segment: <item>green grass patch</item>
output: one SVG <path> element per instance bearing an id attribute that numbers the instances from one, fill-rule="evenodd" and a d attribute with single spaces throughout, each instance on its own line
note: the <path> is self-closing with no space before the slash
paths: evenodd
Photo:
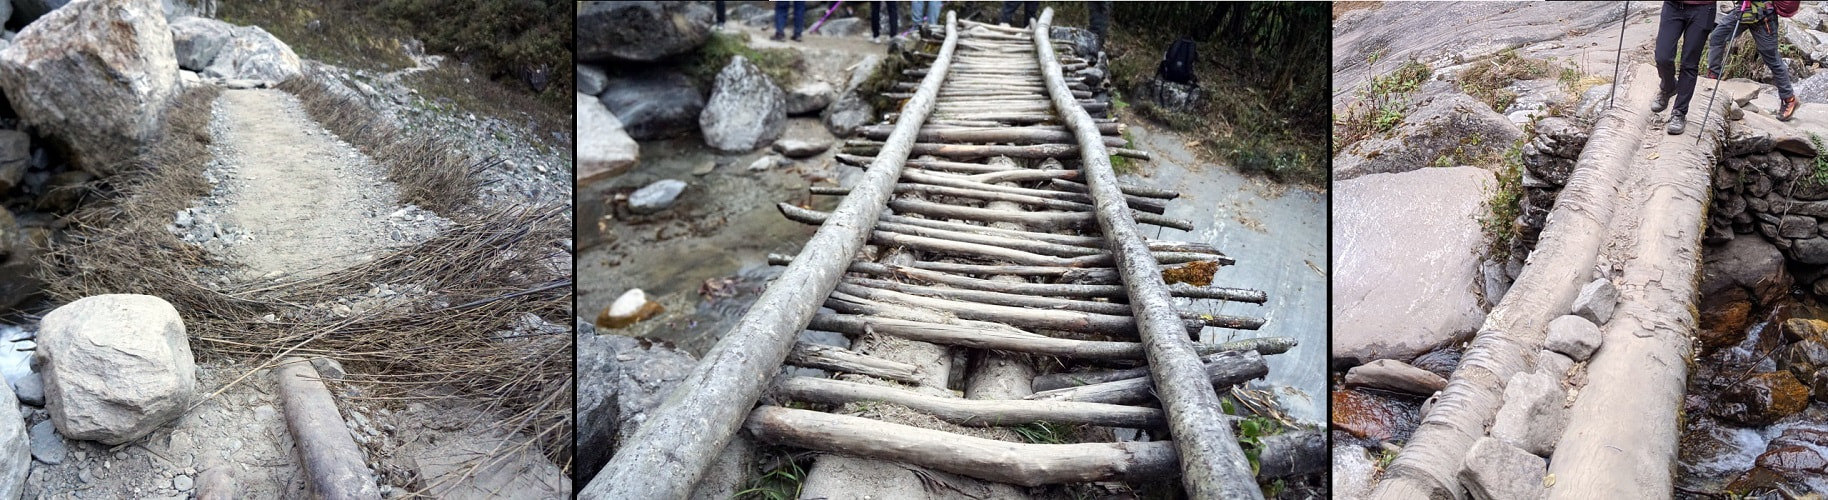
<path id="1" fill-rule="evenodd" d="M 533 123 L 533 131 L 541 141 L 549 141 L 557 134 L 563 137 L 573 137 L 572 129 L 575 125 L 573 110 L 524 91 L 517 82 L 503 82 L 492 80 L 474 72 L 470 67 L 448 60 L 437 68 L 411 74 L 401 79 L 402 83 L 419 91 L 423 97 L 433 102 L 450 102 L 457 110 L 499 118 L 510 123 Z"/>
<path id="2" fill-rule="evenodd" d="M 682 66 L 684 73 L 703 89 L 710 89 L 717 75 L 738 55 L 745 57 L 782 89 L 790 88 L 804 69 L 804 64 L 798 52 L 788 49 L 758 49 L 747 46 L 741 34 L 714 32 L 704 44 L 691 54 Z"/>
<path id="3" fill-rule="evenodd" d="M 753 476 L 745 488 L 734 495 L 734 499 L 779 500 L 795 500 L 799 498 L 807 473 L 806 468 L 812 460 L 812 454 L 795 454 L 779 447 L 765 451 L 759 473 Z"/>
<path id="4" fill-rule="evenodd" d="M 343 1 L 266 0 L 221 2 L 217 12 L 221 20 L 239 25 L 258 25 L 286 43 L 300 56 L 354 69 L 385 71 L 413 67 L 413 62 L 401 45 L 407 36 L 373 19 L 360 2 Z"/>
<path id="5" fill-rule="evenodd" d="M 1523 168 L 1521 153 L 1522 146 L 1526 144 L 1531 134 L 1514 143 L 1497 158 L 1500 163 L 1491 169 L 1497 178 L 1488 194 L 1486 215 L 1480 218 L 1479 222 L 1483 230 L 1490 238 L 1489 254 L 1498 261 L 1509 259 L 1512 243 L 1520 229 L 1516 222 L 1521 214 L 1521 199 L 1523 192 L 1521 181 Z"/>
<path id="6" fill-rule="evenodd" d="M 1419 61 L 1410 60 L 1399 65 L 1394 69 L 1384 74 L 1373 76 L 1357 94 L 1357 100 L 1348 104 L 1346 110 L 1333 120 L 1333 153 L 1343 150 L 1353 144 L 1381 133 L 1389 132 L 1402 123 L 1409 108 L 1408 96 L 1434 75 L 1432 69 Z M 1374 69 L 1382 54 L 1373 54 L 1368 58 Z"/>
<path id="7" fill-rule="evenodd" d="M 1016 434 L 1029 443 L 1044 444 L 1066 444 L 1072 442 L 1073 429 L 1068 426 L 1047 422 L 1035 422 L 1011 428 Z"/>
<path id="8" fill-rule="evenodd" d="M 1519 55 L 1515 49 L 1507 49 L 1488 59 L 1482 60 L 1466 68 L 1459 76 L 1459 83 L 1462 91 L 1491 106 L 1493 110 L 1501 113 L 1516 101 L 1517 95 L 1506 88 L 1516 81 L 1548 77 L 1554 71 L 1549 61 Z M 1562 78 L 1568 78 L 1567 71 L 1562 71 Z"/>
<path id="9" fill-rule="evenodd" d="M 1828 148 L 1825 148 L 1821 136 L 1815 133 L 1810 133 L 1810 138 L 1818 153 L 1813 159 L 1813 170 L 1808 180 L 1816 185 L 1828 185 Z"/>

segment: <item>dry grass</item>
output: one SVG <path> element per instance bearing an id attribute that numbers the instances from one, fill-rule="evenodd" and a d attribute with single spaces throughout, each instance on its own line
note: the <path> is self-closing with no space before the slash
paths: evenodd
<path id="1" fill-rule="evenodd" d="M 386 167 L 388 179 L 398 185 L 402 200 L 454 219 L 474 202 L 478 185 L 477 174 L 499 160 L 477 161 L 462 153 L 461 145 L 429 135 L 409 133 L 399 128 L 389 119 L 370 109 L 361 101 L 338 93 L 322 82 L 301 75 L 284 81 L 277 87 L 297 96 L 312 118 Z"/>
<path id="2" fill-rule="evenodd" d="M 351 369 L 350 381 L 366 386 L 376 405 L 401 405 L 410 400 L 433 398 L 473 404 L 502 419 L 497 427 L 526 439 L 500 447 L 497 458 L 525 448 L 540 451 L 569 473 L 572 453 L 572 365 L 570 273 L 556 260 L 570 234 L 565 207 L 515 208 L 471 215 L 474 183 L 465 158 L 442 152 L 450 149 L 433 139 L 404 137 L 363 109 L 337 109 L 340 102 L 307 82 L 287 82 L 319 121 L 384 162 L 408 200 L 446 215 L 459 223 L 430 240 L 383 255 L 371 262 L 297 282 L 211 286 L 204 275 L 235 266 L 183 241 L 166 229 L 173 213 L 208 195 L 209 185 L 200 177 L 208 161 L 210 107 L 218 91 L 194 88 L 179 96 L 165 114 L 165 135 L 150 152 L 96 193 L 96 200 L 73 215 L 66 242 L 53 245 L 44 257 L 43 277 L 57 303 L 104 293 L 142 293 L 161 297 L 179 309 L 199 357 L 243 359 L 262 367 L 286 355 L 324 356 L 343 360 Z M 376 284 L 423 291 L 343 317 L 307 306 L 365 294 Z M 544 330 L 526 328 L 529 313 L 563 328 Z"/>

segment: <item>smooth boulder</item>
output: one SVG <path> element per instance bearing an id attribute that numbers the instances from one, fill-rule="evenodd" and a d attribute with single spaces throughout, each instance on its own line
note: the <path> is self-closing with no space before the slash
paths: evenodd
<path id="1" fill-rule="evenodd" d="M 60 433 L 70 439 L 98 441 L 110 445 L 125 443 L 141 437 L 182 414 L 197 396 L 196 370 L 183 321 L 174 307 L 163 299 L 149 295 L 113 294 L 86 297 L 54 309 L 41 320 L 35 361 L 44 378 L 47 410 Z"/>
<path id="2" fill-rule="evenodd" d="M 603 91 L 597 94 L 602 102 L 623 124 L 629 136 L 637 140 L 663 139 L 687 134 L 697 129 L 699 117 L 705 106 L 705 99 L 684 74 L 667 71 L 646 71 L 606 80 Z"/>
<path id="3" fill-rule="evenodd" d="M 175 54 L 179 67 L 187 70 L 201 72 L 210 65 L 228 42 L 235 34 L 235 26 L 219 20 L 199 17 L 185 17 L 170 21 Z"/>
<path id="4" fill-rule="evenodd" d="M 765 74 L 745 57 L 736 55 L 716 78 L 711 95 L 699 117 L 699 124 L 706 144 L 717 150 L 730 153 L 744 153 L 768 146 L 781 136 L 785 129 L 786 116 L 785 93 Z"/>
<path id="5" fill-rule="evenodd" d="M 625 133 L 621 122 L 594 97 L 586 94 L 578 93 L 576 99 L 577 134 L 580 140 L 576 150 L 578 165 L 576 171 L 576 183 L 580 185 L 607 178 L 624 172 L 639 160 L 639 145 Z"/>
<path id="6" fill-rule="evenodd" d="M 258 80 L 277 83 L 301 74 L 302 68 L 300 60 L 288 45 L 257 26 L 234 27 L 234 34 L 225 44 L 209 66 L 201 71 L 203 76 L 221 79 L 237 79 Z"/>
<path id="7" fill-rule="evenodd" d="M 177 90 L 177 65 L 170 31 L 159 3 L 153 0 L 89 0 L 58 9 L 24 28 L 4 50 L 0 50 L 0 88 L 5 88 L 7 100 L 25 122 L 66 145 L 78 167 L 104 177 L 119 171 L 159 136 L 161 113 Z"/>
<path id="8" fill-rule="evenodd" d="M 1443 389 L 1447 382 L 1443 377 L 1400 361 L 1384 359 L 1351 368 L 1346 374 L 1344 382 L 1348 387 L 1362 386 L 1427 396 Z"/>
<path id="9" fill-rule="evenodd" d="M 628 205 L 631 211 L 638 214 L 651 214 L 660 212 L 670 207 L 687 186 L 685 182 L 673 179 L 666 179 L 651 183 L 635 191 L 629 196 Z"/>
<path id="10" fill-rule="evenodd" d="M 577 10 L 575 24 L 577 59 L 583 61 L 597 61 L 650 62 L 685 53 L 703 44 L 709 37 L 713 14 L 703 6 L 684 2 L 619 1 L 615 2 L 584 2 Z"/>
<path id="11" fill-rule="evenodd" d="M 1376 359 L 1408 360 L 1478 330 L 1485 314 L 1474 291 L 1479 277 L 1479 263 L 1487 241 L 1477 218 L 1485 213 L 1486 190 L 1495 183 L 1492 172 L 1472 167 L 1451 167 L 1390 174 L 1374 174 L 1335 183 L 1333 239 L 1334 283 L 1331 292 L 1333 330 L 1332 359 L 1361 363 Z"/>
<path id="12" fill-rule="evenodd" d="M 22 497 L 28 475 L 32 467 L 31 443 L 28 437 L 25 419 L 20 410 L 18 401 L 11 390 L 0 384 L 0 499 L 17 499 Z"/>

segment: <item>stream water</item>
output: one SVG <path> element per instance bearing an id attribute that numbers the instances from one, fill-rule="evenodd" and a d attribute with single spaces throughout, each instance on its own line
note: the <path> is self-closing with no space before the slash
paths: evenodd
<path id="1" fill-rule="evenodd" d="M 1793 318 L 1828 318 L 1828 308 L 1811 300 L 1790 296 L 1761 312 L 1745 331 L 1745 337 L 1736 344 L 1700 353 L 1694 365 L 1684 406 L 1685 428 L 1681 437 L 1676 478 L 1677 498 L 1713 498 L 1725 495 L 1766 494 L 1781 491 L 1791 494 L 1828 491 L 1828 403 L 1809 398 L 1808 379 L 1792 383 L 1793 372 L 1820 369 L 1792 353 L 1792 347 L 1812 340 L 1786 338 L 1782 324 Z"/>

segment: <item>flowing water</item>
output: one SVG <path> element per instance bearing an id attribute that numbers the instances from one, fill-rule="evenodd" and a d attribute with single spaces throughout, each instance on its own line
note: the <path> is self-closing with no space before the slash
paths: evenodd
<path id="1" fill-rule="evenodd" d="M 1730 393 L 1745 391 L 1745 385 L 1764 374 L 1776 374 L 1785 369 L 1778 361 L 1787 344 L 1780 326 L 1790 318 L 1828 318 L 1828 312 L 1822 305 L 1786 297 L 1760 315 L 1746 330 L 1746 338 L 1733 345 L 1701 354 L 1694 364 L 1685 403 L 1685 429 L 1680 439 L 1676 482 L 1678 498 L 1712 498 L 1727 494 L 1740 495 L 1769 493 L 1781 489 L 1793 494 L 1809 491 L 1828 492 L 1828 472 L 1810 463 L 1809 456 L 1828 458 L 1828 404 L 1812 399 L 1804 410 L 1777 419 L 1766 425 L 1746 425 L 1729 416 L 1744 409 Z"/>

